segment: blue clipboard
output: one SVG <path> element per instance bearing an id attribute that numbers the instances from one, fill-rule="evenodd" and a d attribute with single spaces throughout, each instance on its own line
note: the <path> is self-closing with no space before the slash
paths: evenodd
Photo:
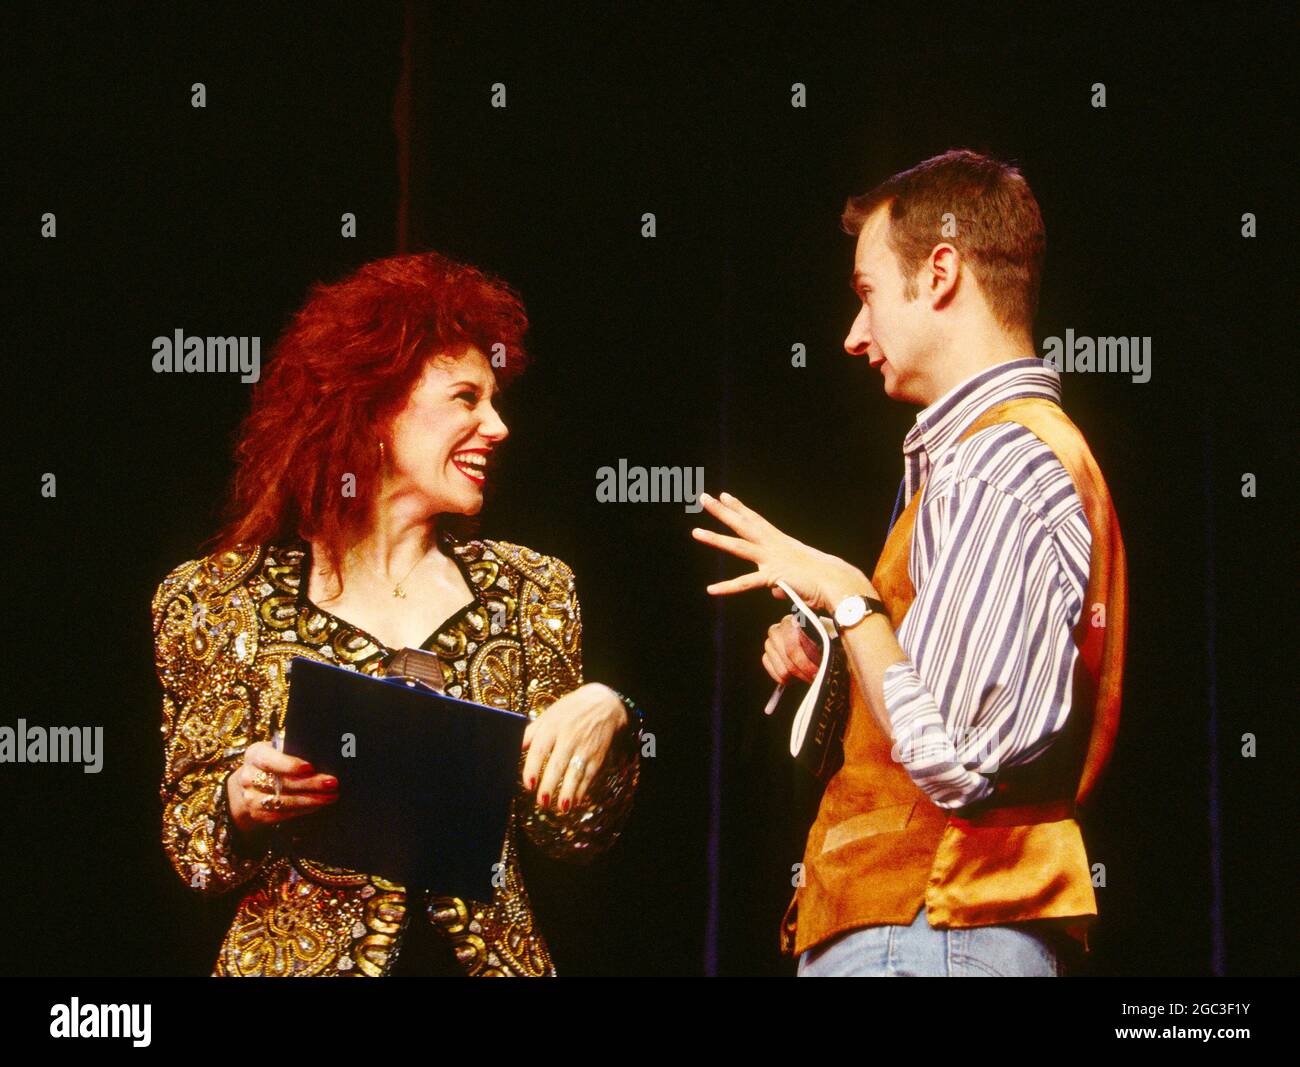
<path id="1" fill-rule="evenodd" d="M 295 855 L 331 866 L 374 875 L 411 889 L 481 901 L 492 899 L 494 865 L 500 862 L 513 797 L 522 789 L 518 779 L 523 732 L 529 721 L 526 715 L 452 698 L 400 678 L 377 677 L 297 656 L 291 662 L 283 750 L 338 778 L 340 799 L 326 809 L 281 823 Z"/>

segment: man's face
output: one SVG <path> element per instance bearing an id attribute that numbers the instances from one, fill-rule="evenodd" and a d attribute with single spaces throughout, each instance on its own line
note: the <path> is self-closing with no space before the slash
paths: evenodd
<path id="1" fill-rule="evenodd" d="M 904 297 L 905 281 L 897 258 L 888 245 L 889 221 L 887 204 L 883 204 L 869 216 L 859 234 L 855 252 L 853 286 L 861 301 L 861 307 L 844 342 L 845 350 L 851 355 L 867 357 L 872 367 L 881 369 L 886 395 L 892 399 L 919 404 L 925 403 L 924 380 L 929 358 L 931 324 L 924 299 Z"/>

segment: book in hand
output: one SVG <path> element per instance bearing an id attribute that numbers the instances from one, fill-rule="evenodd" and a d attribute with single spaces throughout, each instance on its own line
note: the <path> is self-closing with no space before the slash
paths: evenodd
<path id="1" fill-rule="evenodd" d="M 843 736 L 849 709 L 849 684 L 846 661 L 837 636 L 833 637 L 823 622 L 785 582 L 778 580 L 777 584 L 790 600 L 793 615 L 803 632 L 821 644 L 821 655 L 817 672 L 811 685 L 793 677 L 774 691 L 765 708 L 765 715 L 792 716 L 790 735 L 790 752 L 795 760 L 824 782 L 834 775 L 843 763 Z"/>
<path id="2" fill-rule="evenodd" d="M 330 866 L 375 875 L 410 889 L 427 889 L 436 894 L 479 900 L 492 899 L 494 866 L 500 861 L 512 800 L 520 786 L 517 780 L 526 716 L 512 711 L 455 699 L 412 677 L 377 677 L 295 656 L 291 663 L 283 750 L 338 778 L 339 800 L 324 809 L 281 823 L 295 855 Z"/>

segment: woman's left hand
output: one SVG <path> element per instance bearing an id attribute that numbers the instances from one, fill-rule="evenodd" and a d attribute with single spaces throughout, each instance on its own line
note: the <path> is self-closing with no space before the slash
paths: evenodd
<path id="1" fill-rule="evenodd" d="M 588 683 L 558 699 L 525 729 L 522 748 L 528 753 L 523 772 L 523 783 L 530 790 L 536 789 L 538 806 L 564 812 L 581 803 L 600 770 L 616 735 L 629 723 L 629 717 L 622 701 L 609 687 L 599 683 Z"/>

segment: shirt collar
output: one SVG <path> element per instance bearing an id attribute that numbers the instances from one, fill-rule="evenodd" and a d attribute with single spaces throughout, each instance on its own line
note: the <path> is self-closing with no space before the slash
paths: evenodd
<path id="1" fill-rule="evenodd" d="M 923 451 L 930 467 L 936 463 L 942 454 L 978 416 L 993 405 L 1021 397 L 1041 397 L 1060 403 L 1060 375 L 1046 360 L 1038 357 L 1029 357 L 996 364 L 965 379 L 920 412 L 904 440 L 903 450 L 906 458 Z"/>

